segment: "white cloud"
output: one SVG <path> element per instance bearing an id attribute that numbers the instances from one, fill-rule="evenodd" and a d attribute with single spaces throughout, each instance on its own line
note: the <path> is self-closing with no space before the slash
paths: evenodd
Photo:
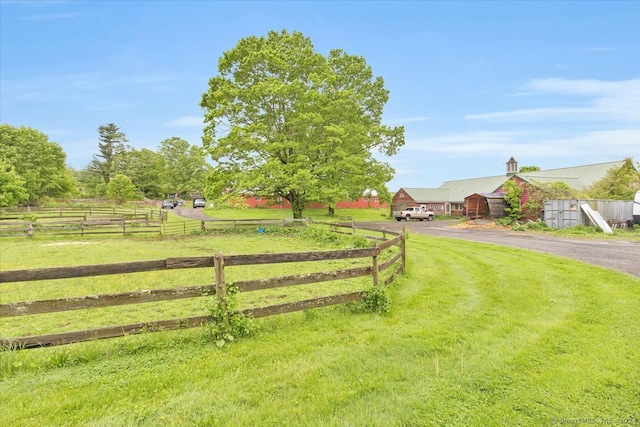
<path id="1" fill-rule="evenodd" d="M 484 154 L 493 153 L 505 153 L 516 138 L 522 132 L 508 132 L 492 131 L 482 132 L 475 132 L 459 133 L 427 138 L 419 138 L 407 140 L 403 150 L 414 151 L 419 151 L 444 154 L 471 156 L 480 153 Z"/>
<path id="2" fill-rule="evenodd" d="M 571 95 L 589 97 L 585 106 L 575 107 L 552 106 L 539 108 L 525 108 L 517 110 L 465 115 L 465 119 L 470 120 L 525 122 L 548 120 L 606 120 L 620 122 L 640 122 L 640 79 L 634 79 L 622 81 L 580 80 L 570 80 L 557 78 L 531 80 L 525 87 L 534 94 Z M 559 100 L 555 100 L 551 103 L 559 103 Z"/>
<path id="3" fill-rule="evenodd" d="M 165 123 L 164 126 L 171 127 L 198 127 L 202 128 L 204 126 L 203 117 L 189 116 L 185 116 L 178 118 Z"/>
<path id="4" fill-rule="evenodd" d="M 408 141 L 403 150 L 437 154 L 458 158 L 469 157 L 507 157 L 512 155 L 518 158 L 534 159 L 539 158 L 565 158 L 574 159 L 578 158 L 589 159 L 581 163 L 597 162 L 603 159 L 621 159 L 629 157 L 640 160 L 640 128 L 635 129 L 614 129 L 584 132 L 564 137 L 544 137 L 534 131 L 524 132 L 473 132 L 445 135 L 431 138 L 413 139 Z"/>

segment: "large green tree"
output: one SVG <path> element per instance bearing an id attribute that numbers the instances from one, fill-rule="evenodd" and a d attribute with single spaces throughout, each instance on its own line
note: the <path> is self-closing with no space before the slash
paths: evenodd
<path id="1" fill-rule="evenodd" d="M 163 161 L 163 186 L 165 193 L 173 193 L 185 195 L 191 193 L 196 193 L 200 194 L 204 191 L 206 178 L 212 167 L 206 162 L 204 153 L 201 147 L 189 144 L 189 142 L 177 137 L 172 137 L 162 141 L 160 144 L 159 153 Z"/>
<path id="2" fill-rule="evenodd" d="M 134 186 L 142 192 L 146 197 L 153 198 L 164 198 L 163 181 L 164 162 L 162 156 L 158 153 L 149 149 L 144 148 L 139 150 L 135 149 L 126 152 L 121 156 L 122 160 L 119 164 L 118 170 L 120 170 L 130 178 Z"/>
<path id="3" fill-rule="evenodd" d="M 122 166 L 123 157 L 128 149 L 126 135 L 113 123 L 109 123 L 98 127 L 98 153 L 94 155 L 92 160 L 87 168 L 90 175 L 95 175 L 87 182 L 96 182 L 96 187 L 100 186 L 106 190 L 106 186 L 115 174 L 125 172 L 126 166 Z"/>
<path id="4" fill-rule="evenodd" d="M 596 199 L 633 200 L 635 194 L 640 188 L 640 172 L 634 166 L 632 158 L 627 158 L 621 167 L 610 169 L 602 179 L 596 182 L 587 189 L 588 196 Z"/>
<path id="5" fill-rule="evenodd" d="M 114 123 L 98 126 L 98 153 L 93 155 L 92 159 L 87 166 L 78 172 L 76 176 L 82 191 L 86 196 L 99 198 L 106 196 L 107 185 L 116 174 L 129 174 L 128 167 L 128 160 L 127 153 L 132 150 L 127 144 L 128 141 L 125 134 Z"/>
<path id="6" fill-rule="evenodd" d="M 17 206 L 21 200 L 26 200 L 28 197 L 28 193 L 25 187 L 26 181 L 16 173 L 14 167 L 10 164 L 0 160 L 0 207 Z"/>
<path id="7" fill-rule="evenodd" d="M 119 204 L 121 204 L 128 200 L 132 200 L 136 198 L 136 188 L 129 177 L 121 174 L 116 174 L 110 181 L 107 186 L 106 196 L 115 200 Z"/>
<path id="8" fill-rule="evenodd" d="M 208 91 L 202 95 L 201 105 L 205 110 L 204 146 L 215 162 L 214 171 L 208 179 L 207 196 L 218 200 L 239 197 L 246 191 L 265 196 L 279 196 L 291 202 L 294 218 L 301 218 L 305 204 L 313 201 L 333 203 L 341 199 L 361 197 L 366 189 L 374 189 L 383 195 L 387 193 L 386 184 L 393 176 L 393 168 L 376 157 L 376 153 L 391 157 L 404 143 L 404 127 L 389 128 L 381 123 L 384 106 L 389 98 L 382 77 L 374 77 L 364 58 L 347 54 L 341 50 L 332 50 L 326 57 L 316 52 L 310 39 L 297 32 L 269 32 L 266 37 L 250 37 L 240 40 L 236 46 L 221 57 L 218 66 L 218 75 L 210 79 Z"/>
<path id="9" fill-rule="evenodd" d="M 54 142 L 50 142 L 47 135 L 35 129 L 22 126 L 18 128 L 4 123 L 0 127 L 0 163 L 10 166 L 4 168 L 5 179 L 10 179 L 15 185 L 24 182 L 23 187 L 26 193 L 20 192 L 14 194 L 21 194 L 19 203 L 34 204 L 45 198 L 65 197 L 70 195 L 76 191 L 76 184 L 71 171 L 66 165 L 66 155 L 60 145 Z M 11 197 L 12 203 L 15 203 L 15 197 Z"/>

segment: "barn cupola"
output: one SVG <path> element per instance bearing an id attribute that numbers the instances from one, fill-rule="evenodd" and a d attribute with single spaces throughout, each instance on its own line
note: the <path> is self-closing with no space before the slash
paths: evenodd
<path id="1" fill-rule="evenodd" d="M 507 168 L 506 175 L 508 176 L 512 176 L 518 173 L 518 163 L 512 156 L 506 164 Z"/>

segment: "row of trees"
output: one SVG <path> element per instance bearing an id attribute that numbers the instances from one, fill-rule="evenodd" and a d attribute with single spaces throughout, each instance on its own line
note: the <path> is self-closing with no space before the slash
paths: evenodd
<path id="1" fill-rule="evenodd" d="M 66 155 L 59 144 L 49 141 L 46 134 L 28 127 L 16 127 L 6 124 L 0 125 L 0 207 L 13 206 L 21 204 L 34 205 L 48 199 L 73 197 L 108 198 L 121 202 L 125 200 L 148 198 L 162 198 L 171 193 L 183 194 L 204 192 L 206 177 L 212 168 L 206 161 L 202 149 L 176 137 L 166 139 L 160 143 L 157 151 L 144 148 L 136 149 L 128 145 L 126 135 L 113 123 L 98 127 L 98 152 L 84 169 L 74 170 L 66 166 Z"/>

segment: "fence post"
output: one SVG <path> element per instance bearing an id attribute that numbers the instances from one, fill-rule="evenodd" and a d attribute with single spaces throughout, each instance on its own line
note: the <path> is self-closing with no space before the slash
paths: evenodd
<path id="1" fill-rule="evenodd" d="M 378 254 L 378 252 L 379 252 L 378 250 L 374 256 L 373 254 L 372 261 L 372 270 L 373 286 L 376 287 L 378 286 L 379 278 Z M 374 248 L 377 248 L 377 244 L 375 244 Z"/>
<path id="2" fill-rule="evenodd" d="M 355 235 L 356 232 L 355 227 L 355 223 L 353 217 L 351 220 L 352 235 Z"/>
<path id="3" fill-rule="evenodd" d="M 126 226 L 124 214 L 123 213 L 122 220 L 122 224 L 123 236 L 126 236 Z"/>
<path id="4" fill-rule="evenodd" d="M 183 236 L 186 236 L 186 221 L 183 221 Z"/>
<path id="5" fill-rule="evenodd" d="M 203 220 L 201 220 L 201 231 L 204 232 L 206 231 L 205 221 Z"/>
<path id="6" fill-rule="evenodd" d="M 401 266 L 402 272 L 404 272 L 406 267 L 406 226 L 403 226 L 401 234 Z"/>
<path id="7" fill-rule="evenodd" d="M 214 267 L 215 273 L 216 291 L 216 295 L 220 302 L 226 298 L 226 288 L 224 268 L 224 258 L 223 254 L 219 253 L 214 256 Z"/>

